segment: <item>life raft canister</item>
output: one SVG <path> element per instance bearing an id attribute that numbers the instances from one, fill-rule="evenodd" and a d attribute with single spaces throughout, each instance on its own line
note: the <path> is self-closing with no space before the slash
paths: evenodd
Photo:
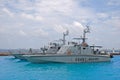
<path id="1" fill-rule="evenodd" d="M 71 55 L 71 51 L 69 50 L 67 50 L 67 55 Z"/>

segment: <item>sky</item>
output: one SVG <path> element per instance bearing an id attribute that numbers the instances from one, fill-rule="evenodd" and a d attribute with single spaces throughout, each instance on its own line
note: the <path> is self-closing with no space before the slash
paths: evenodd
<path id="1" fill-rule="evenodd" d="M 90 45 L 96 45 L 103 46 L 103 48 L 111 48 L 109 49 L 115 48 L 120 49 L 120 0 L 0 0 L 0 49 L 6 49 L 27 48 L 39 48 L 47 44 L 56 40 L 62 39 L 63 33 L 67 30 L 69 30 L 69 35 L 66 37 L 67 41 L 73 41 L 73 38 L 79 37 L 83 35 L 83 30 L 86 26 L 86 25 L 90 26 L 90 33 L 87 34 L 87 43 Z"/>

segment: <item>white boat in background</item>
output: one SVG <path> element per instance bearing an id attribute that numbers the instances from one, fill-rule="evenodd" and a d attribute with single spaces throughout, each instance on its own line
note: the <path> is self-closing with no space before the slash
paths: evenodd
<path id="1" fill-rule="evenodd" d="M 110 61 L 112 56 L 112 55 L 109 54 L 105 52 L 101 51 L 98 48 L 101 48 L 101 46 L 91 46 L 86 43 L 86 33 L 89 33 L 89 27 L 88 27 L 84 29 L 83 37 L 78 39 L 82 39 L 82 43 L 78 44 L 80 43 L 70 42 L 67 44 L 62 46 L 58 52 L 56 53 L 58 54 L 54 54 L 38 55 L 24 55 L 25 58 L 29 61 L 33 63 L 46 63 L 53 62 L 57 63 L 55 62 L 60 63 L 74 63 L 89 62 L 97 62 Z M 97 48 L 96 50 L 95 47 L 97 47 Z"/>

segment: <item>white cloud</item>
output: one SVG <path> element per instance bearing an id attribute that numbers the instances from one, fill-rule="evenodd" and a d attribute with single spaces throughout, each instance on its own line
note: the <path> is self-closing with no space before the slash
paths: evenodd
<path id="1" fill-rule="evenodd" d="M 42 17 L 38 15 L 39 16 L 35 16 L 31 14 L 22 13 L 21 15 L 24 19 L 25 18 L 38 21 L 42 21 L 44 19 Z"/>
<path id="2" fill-rule="evenodd" d="M 10 16 L 13 17 L 15 15 L 6 8 L 3 8 L 2 10 Z"/>
<path id="3" fill-rule="evenodd" d="M 70 35 L 75 36 L 82 35 L 83 29 L 86 27 L 82 27 L 84 26 L 79 22 L 77 21 L 73 21 L 73 22 L 68 24 L 56 25 L 53 27 L 56 32 L 61 33 L 65 32 L 67 29 L 69 31 Z"/>
<path id="4" fill-rule="evenodd" d="M 34 16 L 29 14 L 22 13 L 21 16 L 25 18 L 32 19 L 34 19 Z"/>
<path id="5" fill-rule="evenodd" d="M 104 22 L 105 24 L 114 28 L 118 30 L 120 30 L 120 17 L 111 17 L 111 19 L 109 19 Z"/>
<path id="6" fill-rule="evenodd" d="M 60 25 L 56 25 L 54 28 L 55 31 L 59 33 L 62 33 L 66 31 L 66 28 Z"/>
<path id="7" fill-rule="evenodd" d="M 109 0 L 108 5 L 113 6 L 120 6 L 120 0 Z"/>
<path id="8" fill-rule="evenodd" d="M 38 29 L 36 29 L 30 32 L 29 31 L 29 35 L 37 37 L 41 37 L 39 36 L 44 37 L 48 36 L 48 33 L 40 28 Z"/>
<path id="9" fill-rule="evenodd" d="M 21 36 L 27 36 L 27 34 L 22 30 L 20 30 L 19 33 Z"/>
<path id="10" fill-rule="evenodd" d="M 5 31 L 5 29 L 1 27 L 0 28 L 0 33 L 4 33 Z"/>
<path id="11" fill-rule="evenodd" d="M 35 16 L 35 20 L 42 21 L 43 19 L 43 17 L 39 16 Z"/>
<path id="12" fill-rule="evenodd" d="M 88 0 L 16 0 L 3 0 L 0 2 L 2 5 L 0 7 L 2 10 L 2 14 L 0 17 L 0 24 L 5 27 L 1 27 L 0 25 L 0 32 L 3 33 L 7 34 L 8 36 L 12 34 L 12 35 L 16 34 L 15 36 L 21 37 L 22 35 L 25 39 L 27 37 L 25 36 L 33 37 L 34 35 L 34 38 L 39 37 L 47 37 L 52 35 L 52 40 L 57 35 L 56 33 L 57 31 L 58 35 L 64 32 L 68 29 L 72 37 L 81 36 L 84 28 L 83 24 L 84 25 L 88 25 L 86 24 L 91 23 L 94 28 L 99 32 L 98 36 L 100 36 L 101 31 L 104 31 L 103 28 L 100 30 L 98 29 L 102 28 L 99 26 L 105 27 L 105 29 L 109 29 L 108 31 L 112 30 L 111 29 L 111 27 L 116 29 L 120 29 L 119 24 L 120 21 L 119 12 L 120 11 L 116 12 L 114 10 L 105 12 L 97 11 L 97 7 L 88 6 L 89 2 Z M 110 0 L 109 3 L 109 5 L 115 6 L 113 5 L 118 5 L 119 1 L 120 0 Z M 82 3 L 87 3 L 87 6 L 83 6 Z M 98 37 L 98 39 L 102 39 L 100 38 Z M 107 9 L 106 6 L 105 8 Z M 112 32 L 107 32 L 110 33 Z M 118 1 L 118 3 L 116 2 Z"/>
<path id="13" fill-rule="evenodd" d="M 79 27 L 82 29 L 84 28 L 81 23 L 80 23 L 76 21 L 74 21 L 73 24 L 74 26 Z"/>
<path id="14" fill-rule="evenodd" d="M 97 13 L 98 18 L 108 18 L 110 16 L 106 13 Z"/>
<path id="15" fill-rule="evenodd" d="M 71 13 L 73 5 L 74 2 L 71 0 L 51 0 L 53 1 L 47 0 L 40 0 L 42 1 L 37 1 L 35 5 L 36 7 L 36 11 L 40 12 L 38 13 L 42 12 L 44 15 L 44 13 L 48 13 L 48 15 L 52 13 L 57 13 L 58 11 L 58 13 L 66 15 L 67 14 Z"/>

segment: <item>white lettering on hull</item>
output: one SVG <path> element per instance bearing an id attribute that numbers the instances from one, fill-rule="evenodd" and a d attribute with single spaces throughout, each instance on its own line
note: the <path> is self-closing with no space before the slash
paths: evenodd
<path id="1" fill-rule="evenodd" d="M 99 61 L 99 58 L 75 58 L 75 62 L 90 62 Z"/>

